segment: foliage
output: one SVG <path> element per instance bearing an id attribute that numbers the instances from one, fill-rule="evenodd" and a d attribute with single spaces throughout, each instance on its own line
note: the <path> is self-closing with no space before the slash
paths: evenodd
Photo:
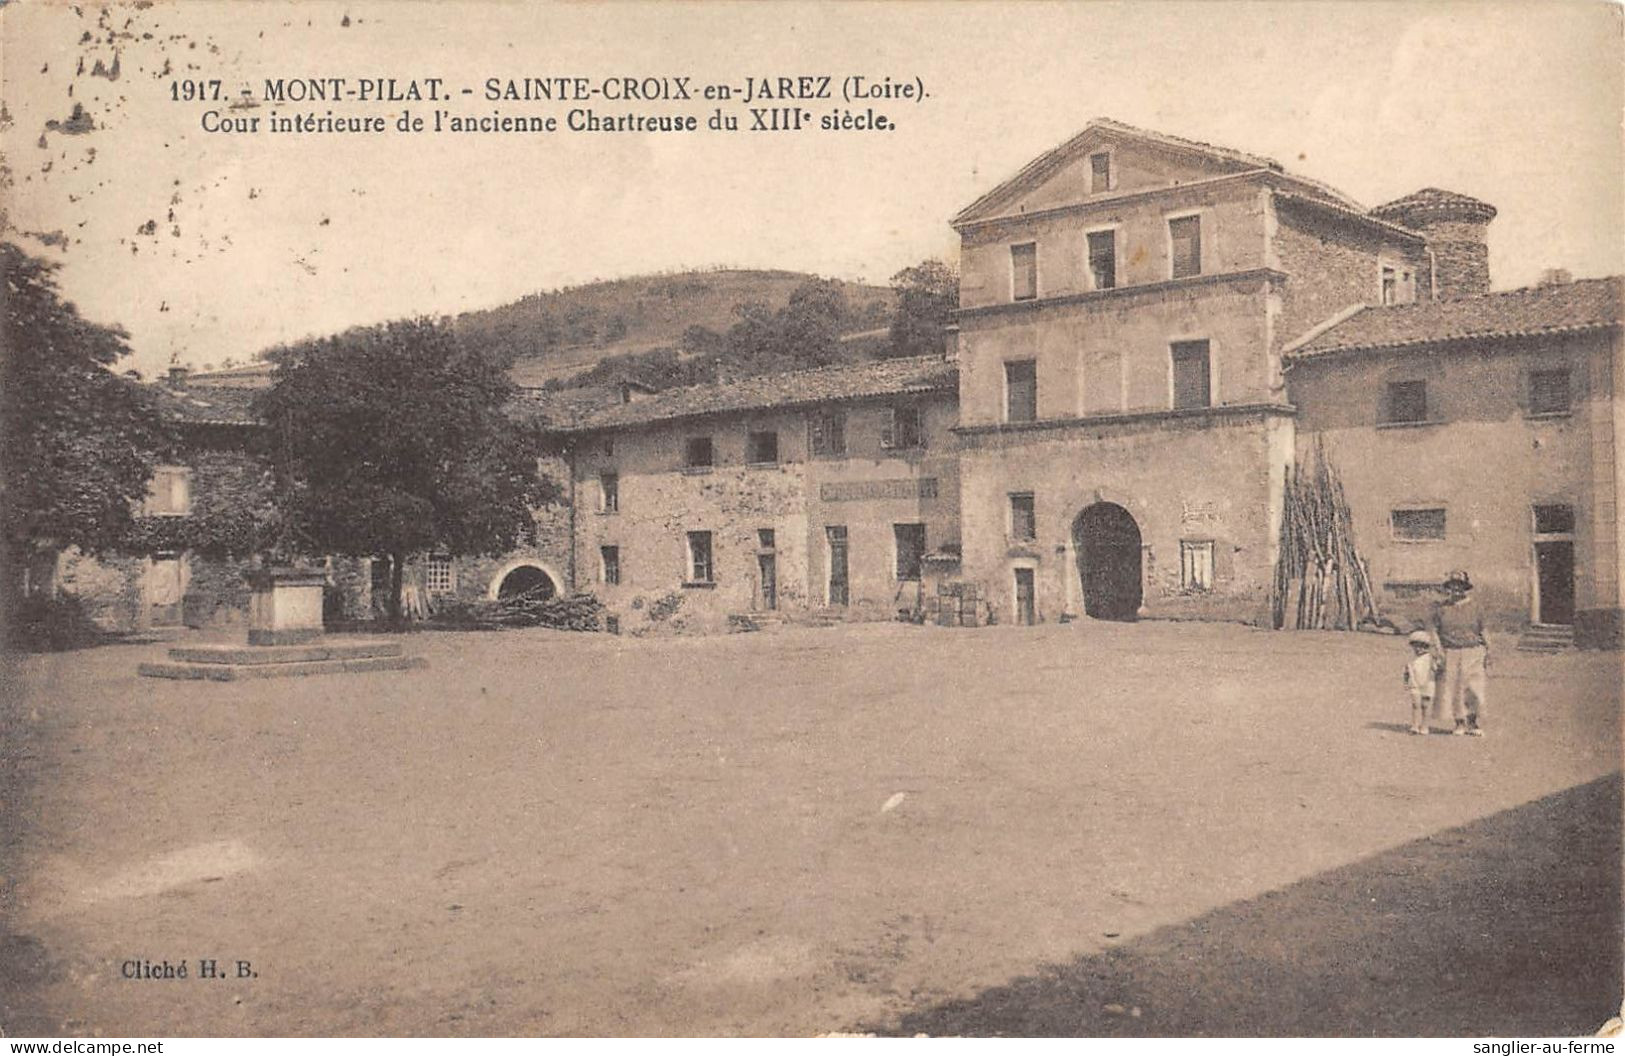
<path id="1" fill-rule="evenodd" d="M 651 622 L 660 622 L 671 618 L 681 609 L 685 599 L 684 595 L 678 592 L 671 592 L 657 599 L 650 604 L 646 618 Z"/>
<path id="2" fill-rule="evenodd" d="M 83 609 L 80 599 L 71 594 L 53 595 L 41 592 L 18 598 L 10 609 L 7 627 L 7 645 L 15 649 L 34 652 L 66 650 L 100 643 L 108 636 L 93 622 Z"/>
<path id="3" fill-rule="evenodd" d="M 601 628 L 604 606 L 591 594 L 543 597 L 540 591 L 530 591 L 508 598 L 442 602 L 433 617 L 436 621 L 452 626 L 476 629 L 496 629 L 512 627 L 540 627 L 579 631 L 596 631 Z"/>
<path id="4" fill-rule="evenodd" d="M 508 410 L 517 392 L 507 374 L 508 359 L 460 342 L 446 322 L 416 318 L 295 345 L 277 353 L 273 386 L 258 398 L 257 409 L 269 427 L 291 528 L 306 551 L 357 556 L 389 554 L 399 570 L 406 555 L 434 548 L 458 555 L 503 553 L 534 533 L 533 508 L 559 498 L 558 486 L 538 472 L 536 427 Z M 397 574 L 391 590 L 391 615 L 399 615 L 401 581 Z"/>
<path id="5" fill-rule="evenodd" d="M 958 304 L 958 271 L 934 258 L 898 272 L 891 280 L 898 299 L 890 328 L 891 354 L 897 356 L 940 354 L 944 353 L 946 337 L 944 330 Z"/>
<path id="6" fill-rule="evenodd" d="M 145 497 L 153 463 L 171 440 L 149 395 L 136 384 L 108 369 L 129 352 L 124 332 L 85 321 L 72 303 L 62 301 L 53 275 L 56 265 L 32 258 L 13 245 L 0 243 L 0 262 L 5 288 L 0 364 L 0 512 L 7 554 L 15 561 L 33 548 L 77 546 L 92 554 L 116 547 L 132 524 L 132 509 Z"/>

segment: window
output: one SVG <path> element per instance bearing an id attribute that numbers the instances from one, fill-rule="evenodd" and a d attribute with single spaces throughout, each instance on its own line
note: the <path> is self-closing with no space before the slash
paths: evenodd
<path id="1" fill-rule="evenodd" d="M 891 407 L 889 421 L 883 432 L 881 442 L 883 448 L 911 448 L 923 446 L 923 433 L 920 409 L 916 406 L 905 405 Z"/>
<path id="2" fill-rule="evenodd" d="M 1173 400 L 1174 409 L 1202 408 L 1211 406 L 1210 342 L 1204 340 L 1176 342 L 1171 345 Z"/>
<path id="3" fill-rule="evenodd" d="M 1409 269 L 1401 269 L 1392 265 L 1382 265 L 1380 271 L 1380 287 L 1381 305 L 1388 306 L 1413 303 L 1415 299 L 1414 279 L 1413 274 Z"/>
<path id="4" fill-rule="evenodd" d="M 1575 521 L 1573 507 L 1566 505 L 1537 505 L 1533 507 L 1534 519 L 1534 530 L 1536 534 L 1570 534 L 1574 532 Z"/>
<path id="5" fill-rule="evenodd" d="M 1012 274 L 1012 298 L 1017 301 L 1033 299 L 1037 297 L 1037 243 L 1026 243 L 1011 246 Z"/>
<path id="6" fill-rule="evenodd" d="M 1385 422 L 1390 424 L 1411 423 L 1422 423 L 1428 421 L 1427 385 L 1425 381 L 1388 382 Z"/>
<path id="7" fill-rule="evenodd" d="M 925 551 L 925 524 L 911 523 L 909 524 L 894 524 L 894 534 L 896 558 L 895 567 L 895 578 L 900 581 L 915 581 L 921 578 L 922 559 Z"/>
<path id="8" fill-rule="evenodd" d="M 759 548 L 764 549 L 774 549 L 776 544 L 776 539 L 775 530 L 771 528 L 762 528 L 757 531 Z"/>
<path id="9" fill-rule="evenodd" d="M 608 513 L 614 513 L 619 511 L 618 474 L 613 472 L 604 472 L 599 475 L 600 495 L 599 512 Z"/>
<path id="10" fill-rule="evenodd" d="M 1036 420 L 1037 393 L 1036 364 L 1034 360 L 1005 362 L 1006 395 L 1007 399 L 1006 422 L 1030 422 Z"/>
<path id="11" fill-rule="evenodd" d="M 183 516 L 190 513 L 191 500 L 190 496 L 191 472 L 187 467 L 155 467 L 149 486 L 148 496 L 144 505 L 144 514 L 159 516 Z"/>
<path id="12" fill-rule="evenodd" d="M 1087 234 L 1088 265 L 1094 289 L 1101 290 L 1115 288 L 1115 231 L 1100 231 Z"/>
<path id="13" fill-rule="evenodd" d="M 1188 216 L 1170 219 L 1168 223 L 1171 244 L 1172 278 L 1180 278 L 1202 274 L 1200 216 Z"/>
<path id="14" fill-rule="evenodd" d="M 712 467 L 714 460 L 712 437 L 688 437 L 685 450 L 685 465 L 689 468 Z"/>
<path id="15" fill-rule="evenodd" d="M 1091 193 L 1102 193 L 1111 189 L 1111 155 L 1105 151 L 1090 155 L 1089 159 L 1091 171 Z"/>
<path id="16" fill-rule="evenodd" d="M 1031 541 L 1036 539 L 1036 524 L 1034 495 L 1030 493 L 1014 493 L 1009 496 L 1010 508 L 1010 535 L 1013 540 Z"/>
<path id="17" fill-rule="evenodd" d="M 432 595 L 452 594 L 455 588 L 455 579 L 452 558 L 448 555 L 438 554 L 430 556 L 426 566 L 425 585 L 428 593 Z"/>
<path id="18" fill-rule="evenodd" d="M 602 546 L 600 550 L 601 562 L 601 581 L 607 585 L 618 585 L 621 581 L 621 572 L 618 546 Z"/>
<path id="19" fill-rule="evenodd" d="M 776 463 L 778 459 L 778 433 L 773 431 L 749 432 L 747 447 L 747 461 L 754 464 Z"/>
<path id="20" fill-rule="evenodd" d="M 714 583 L 714 570 L 712 550 L 712 534 L 708 531 L 687 532 L 689 559 L 689 581 L 697 583 Z"/>
<path id="21" fill-rule="evenodd" d="M 1181 585 L 1184 590 L 1190 592 L 1203 592 L 1212 590 L 1214 553 L 1214 543 L 1210 541 L 1181 540 Z"/>
<path id="22" fill-rule="evenodd" d="M 813 412 L 809 419 L 809 449 L 814 456 L 844 456 L 846 452 L 845 435 L 845 415 L 843 411 L 835 410 Z"/>
<path id="23" fill-rule="evenodd" d="M 1394 539 L 1404 541 L 1438 541 L 1446 538 L 1446 512 L 1444 508 L 1427 508 L 1423 509 L 1399 509 L 1391 511 L 1392 535 Z"/>
<path id="24" fill-rule="evenodd" d="M 1567 414 L 1571 408 L 1570 371 L 1564 370 L 1534 370 L 1529 374 L 1530 413 L 1536 415 L 1548 415 Z"/>

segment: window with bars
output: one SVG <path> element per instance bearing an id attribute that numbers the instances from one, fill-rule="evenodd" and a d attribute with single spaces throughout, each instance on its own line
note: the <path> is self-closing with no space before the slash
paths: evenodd
<path id="1" fill-rule="evenodd" d="M 894 406 L 890 410 L 890 415 L 882 434 L 881 443 L 883 448 L 902 449 L 922 446 L 924 441 L 921 412 L 919 407 L 907 404 Z"/>
<path id="2" fill-rule="evenodd" d="M 1168 221 L 1172 258 L 1171 277 L 1178 278 L 1200 275 L 1202 271 L 1202 252 L 1201 223 L 1199 215 L 1173 218 Z"/>
<path id="3" fill-rule="evenodd" d="M 1094 288 L 1098 290 L 1111 289 L 1115 287 L 1115 231 L 1110 231 L 1090 232 L 1086 237 L 1089 269 Z"/>
<path id="4" fill-rule="evenodd" d="M 1214 542 L 1210 540 L 1182 540 L 1180 545 L 1181 549 L 1181 588 L 1189 592 L 1204 592 L 1212 590 L 1214 561 Z"/>
<path id="5" fill-rule="evenodd" d="M 1570 382 L 1570 371 L 1563 369 L 1531 371 L 1529 377 L 1530 414 L 1539 415 L 1552 415 L 1569 413 L 1572 405 Z"/>
<path id="6" fill-rule="evenodd" d="M 813 412 L 808 418 L 809 440 L 809 450 L 815 456 L 838 457 L 846 454 L 845 432 L 846 417 L 844 412 L 839 410 L 827 410 Z"/>
<path id="7" fill-rule="evenodd" d="M 453 593 L 455 589 L 455 578 L 453 560 L 450 555 L 438 554 L 430 556 L 426 564 L 425 586 L 428 593 L 432 595 L 441 595 Z"/>
<path id="8" fill-rule="evenodd" d="M 1033 493 L 1013 493 L 1009 496 L 1010 510 L 1010 535 L 1013 540 L 1022 541 L 1031 541 L 1036 539 L 1035 499 Z"/>
<path id="9" fill-rule="evenodd" d="M 1006 422 L 1030 422 L 1036 420 L 1037 396 L 1036 361 L 1032 360 L 1008 361 L 1005 366 L 1006 398 Z"/>
<path id="10" fill-rule="evenodd" d="M 1174 409 L 1211 407 L 1211 371 L 1209 342 L 1205 340 L 1192 341 L 1176 342 L 1171 345 L 1172 379 L 1172 397 Z"/>
<path id="11" fill-rule="evenodd" d="M 1442 508 L 1409 508 L 1391 510 L 1391 529 L 1393 538 L 1402 541 L 1440 541 L 1446 539 L 1446 510 Z"/>
<path id="12" fill-rule="evenodd" d="M 618 546 L 605 545 L 600 548 L 601 558 L 601 581 L 607 585 L 618 585 L 621 581 L 621 567 L 619 550 Z"/>
<path id="13" fill-rule="evenodd" d="M 1536 534 L 1572 534 L 1575 529 L 1575 518 L 1572 506 L 1559 504 L 1533 506 L 1534 530 Z"/>
<path id="14" fill-rule="evenodd" d="M 926 547 L 925 525 L 921 523 L 894 523 L 895 558 L 895 578 L 900 581 L 916 581 L 921 578 L 922 560 Z"/>
<path id="15" fill-rule="evenodd" d="M 689 582 L 706 583 L 714 582 L 714 571 L 712 544 L 712 533 L 708 531 L 687 532 L 689 559 Z"/>
<path id="16" fill-rule="evenodd" d="M 1037 243 L 1025 243 L 1010 246 L 1012 269 L 1012 298 L 1017 301 L 1035 299 L 1038 293 L 1037 280 Z"/>
<path id="17" fill-rule="evenodd" d="M 1384 420 L 1387 424 L 1423 423 L 1428 421 L 1427 382 L 1420 380 L 1389 382 L 1386 388 L 1386 404 Z"/>

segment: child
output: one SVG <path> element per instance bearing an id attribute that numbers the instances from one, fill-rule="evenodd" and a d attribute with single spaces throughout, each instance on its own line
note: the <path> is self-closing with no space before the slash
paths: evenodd
<path id="1" fill-rule="evenodd" d="M 1433 704 L 1439 664 L 1435 654 L 1431 635 L 1427 631 L 1417 630 L 1407 638 L 1413 654 L 1404 671 L 1404 684 L 1408 687 L 1412 704 L 1411 711 L 1412 721 L 1408 731 L 1414 735 L 1425 735 L 1429 733 L 1428 713 Z"/>

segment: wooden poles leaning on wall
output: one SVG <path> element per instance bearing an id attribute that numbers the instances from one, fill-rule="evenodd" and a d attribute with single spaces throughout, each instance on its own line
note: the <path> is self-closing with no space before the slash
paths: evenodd
<path id="1" fill-rule="evenodd" d="M 1338 473 L 1328 457 L 1318 438 L 1307 466 L 1287 466 L 1278 556 L 1271 598 L 1274 628 L 1353 630 L 1364 623 L 1377 623 L 1381 620 L 1367 565 L 1356 550 L 1350 511 Z"/>

